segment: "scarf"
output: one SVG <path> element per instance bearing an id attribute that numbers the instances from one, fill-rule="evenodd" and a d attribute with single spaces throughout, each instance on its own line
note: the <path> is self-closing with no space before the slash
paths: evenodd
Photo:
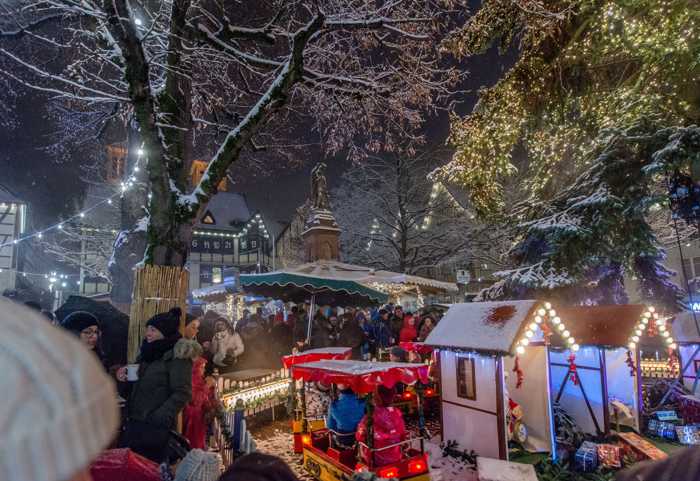
<path id="1" fill-rule="evenodd" d="M 169 338 L 161 339 L 149 343 L 144 338 L 140 350 L 140 362 L 150 363 L 161 359 L 165 353 L 173 349 L 178 340 L 182 337 L 178 332 L 177 334 Z"/>

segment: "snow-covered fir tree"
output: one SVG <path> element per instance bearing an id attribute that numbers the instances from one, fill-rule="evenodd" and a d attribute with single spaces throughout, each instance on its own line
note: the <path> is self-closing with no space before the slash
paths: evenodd
<path id="1" fill-rule="evenodd" d="M 521 206 L 521 237 L 510 252 L 516 268 L 496 274 L 501 278 L 496 284 L 480 293 L 479 299 L 530 298 L 540 297 L 560 300 L 567 303 L 596 304 L 615 304 L 628 302 L 623 279 L 626 273 L 638 277 L 641 298 L 674 310 L 684 294 L 674 281 L 675 274 L 662 265 L 665 255 L 649 216 L 668 205 L 668 194 L 665 183 L 669 171 L 687 169 L 700 152 L 700 130 L 696 127 L 658 129 L 654 124 L 644 123 L 625 130 L 607 130 L 597 139 L 596 146 L 588 156 L 589 166 L 572 185 L 562 190 L 550 200 Z"/>

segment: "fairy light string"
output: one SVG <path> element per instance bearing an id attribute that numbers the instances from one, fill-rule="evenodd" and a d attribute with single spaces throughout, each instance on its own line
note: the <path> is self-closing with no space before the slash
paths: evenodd
<path id="1" fill-rule="evenodd" d="M 568 348 L 575 352 L 579 350 L 580 348 L 575 339 L 557 314 L 551 303 L 545 302 L 543 306 L 538 309 L 535 313 L 533 321 L 526 328 L 521 339 L 517 342 L 516 349 L 516 354 L 524 354 L 526 348 L 530 343 L 538 328 L 542 329 L 545 323 L 551 324 L 554 331 L 558 333 L 565 341 Z"/>
<path id="2" fill-rule="evenodd" d="M 660 315 L 653 306 L 649 306 L 642 315 L 632 334 L 629 339 L 628 347 L 631 351 L 638 346 L 641 338 L 644 334 L 649 332 L 652 328 L 658 332 L 658 336 L 662 337 L 667 348 L 675 352 L 678 346 L 671 334 L 668 328 L 667 322 L 667 318 Z"/>
<path id="3" fill-rule="evenodd" d="M 477 55 L 485 51 L 496 36 L 503 40 L 518 39 L 522 42 L 521 57 L 497 84 L 480 92 L 478 105 L 468 117 L 452 117 L 450 141 L 457 150 L 451 162 L 434 172 L 434 179 L 459 182 L 469 188 L 472 202 L 480 213 L 489 213 L 503 206 L 502 181 L 517 171 L 512 155 L 517 145 L 525 147 L 529 161 L 526 181 L 527 189 L 534 195 L 546 194 L 548 187 L 563 170 L 555 168 L 564 163 L 570 171 L 586 167 L 587 158 L 581 154 L 591 149 L 600 131 L 615 126 L 632 125 L 644 118 L 654 118 L 672 125 L 681 125 L 692 119 L 695 106 L 692 93 L 698 80 L 696 56 L 700 43 L 700 27 L 693 3 L 686 0 L 657 0 L 589 2 L 551 2 L 547 8 L 562 8 L 560 15 L 541 15 L 516 8 L 513 3 L 499 0 L 485 3 L 469 22 L 446 43 L 446 48 L 461 56 Z M 552 53 L 551 44 L 560 45 L 559 50 Z"/>
<path id="4" fill-rule="evenodd" d="M 11 246 L 17 245 L 25 241 L 32 239 L 42 239 L 46 233 L 54 231 L 63 231 L 66 226 L 72 222 L 82 220 L 92 212 L 106 205 L 112 205 L 117 200 L 123 197 L 125 193 L 132 189 L 137 181 L 136 175 L 140 172 L 139 163 L 144 154 L 143 149 L 138 149 L 138 160 L 136 161 L 131 175 L 120 183 L 118 192 L 71 216 L 30 234 L 25 235 L 4 243 L 0 245 L 0 249 Z M 116 235 L 117 230 L 109 230 L 94 228 L 85 228 L 86 232 L 109 232 Z M 28 275 L 34 275 L 36 274 L 26 273 Z M 37 274 L 43 276 L 46 274 Z"/>

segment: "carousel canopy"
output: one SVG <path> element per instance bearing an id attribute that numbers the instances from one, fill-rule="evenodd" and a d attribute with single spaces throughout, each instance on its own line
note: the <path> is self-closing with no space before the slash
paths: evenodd
<path id="1" fill-rule="evenodd" d="M 428 382 L 428 366 L 424 364 L 383 362 L 375 362 L 344 360 L 322 360 L 295 366 L 292 374 L 295 379 L 303 379 L 304 381 L 321 382 L 328 384 L 347 384 L 355 393 L 366 393 L 371 392 L 380 385 L 391 389 L 398 382 L 410 384 L 420 380 L 423 384 Z"/>
<path id="2" fill-rule="evenodd" d="M 676 315 L 672 323 L 672 328 L 673 336 L 681 343 L 696 343 L 700 344 L 700 335 L 696 323 L 696 317 L 697 319 L 697 323 L 700 324 L 700 313 L 695 313 L 688 311 L 683 311 Z"/>
<path id="3" fill-rule="evenodd" d="M 434 350 L 434 347 L 426 344 L 422 342 L 400 342 L 399 345 L 401 348 L 408 352 L 416 352 L 422 355 L 430 353 Z"/>
<path id="4" fill-rule="evenodd" d="M 296 365 L 306 363 L 328 359 L 349 359 L 353 349 L 349 347 L 326 347 L 307 350 L 296 354 L 287 355 L 282 357 L 282 361 L 285 368 L 289 368 Z"/>
<path id="5" fill-rule="evenodd" d="M 515 301 L 479 302 L 453 304 L 427 338 L 425 344 L 438 347 L 509 354 L 513 351 L 516 339 L 524 323 L 530 319 L 531 315 L 539 304 L 537 300 L 519 300 Z"/>

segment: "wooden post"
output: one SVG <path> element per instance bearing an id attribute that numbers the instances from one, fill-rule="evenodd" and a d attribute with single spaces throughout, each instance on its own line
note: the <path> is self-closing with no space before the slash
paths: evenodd
<path id="1" fill-rule="evenodd" d="M 440 421 L 440 436 L 441 442 L 445 442 L 444 435 L 444 424 L 443 405 L 442 401 L 443 397 L 443 385 L 442 367 L 441 360 L 442 350 L 436 350 L 435 352 L 436 364 L 437 380 L 440 397 L 439 407 Z"/>
<path id="2" fill-rule="evenodd" d="M 545 347 L 548 389 L 547 394 L 547 407 L 549 419 L 552 452 L 551 455 L 553 460 L 557 461 L 557 454 L 556 431 L 553 405 L 552 392 L 553 385 L 552 384 L 553 380 L 551 366 L 551 359 L 549 346 L 546 342 L 544 347 Z"/>
<path id="3" fill-rule="evenodd" d="M 603 418 L 604 434 L 608 435 L 610 432 L 610 422 L 609 401 L 609 397 L 607 381 L 607 370 L 606 353 L 604 348 L 598 348 L 599 356 L 599 363 L 601 375 L 601 384 L 603 403 Z"/>
<path id="4" fill-rule="evenodd" d="M 188 271 L 182 267 L 160 266 L 148 266 L 136 269 L 130 314 L 127 357 L 130 363 L 135 363 L 145 331 L 145 324 L 150 318 L 159 313 L 166 312 L 175 307 L 180 307 L 182 310 L 181 327 L 184 327 L 188 286 Z"/>
<path id="5" fill-rule="evenodd" d="M 636 369 L 637 383 L 637 393 L 638 413 L 637 411 L 638 423 L 637 427 L 640 433 L 642 432 L 643 426 L 642 424 L 643 420 L 644 407 L 643 392 L 643 380 L 641 366 L 641 356 L 640 349 L 636 347 L 635 352 Z M 669 390 L 664 397 L 664 401 L 667 395 L 670 394 L 671 390 Z"/>
<path id="6" fill-rule="evenodd" d="M 495 361 L 496 367 L 496 386 L 497 408 L 498 437 L 499 447 L 499 458 L 503 460 L 508 460 L 507 428 L 506 423 L 504 389 L 504 373 L 503 358 L 500 354 Z"/>

